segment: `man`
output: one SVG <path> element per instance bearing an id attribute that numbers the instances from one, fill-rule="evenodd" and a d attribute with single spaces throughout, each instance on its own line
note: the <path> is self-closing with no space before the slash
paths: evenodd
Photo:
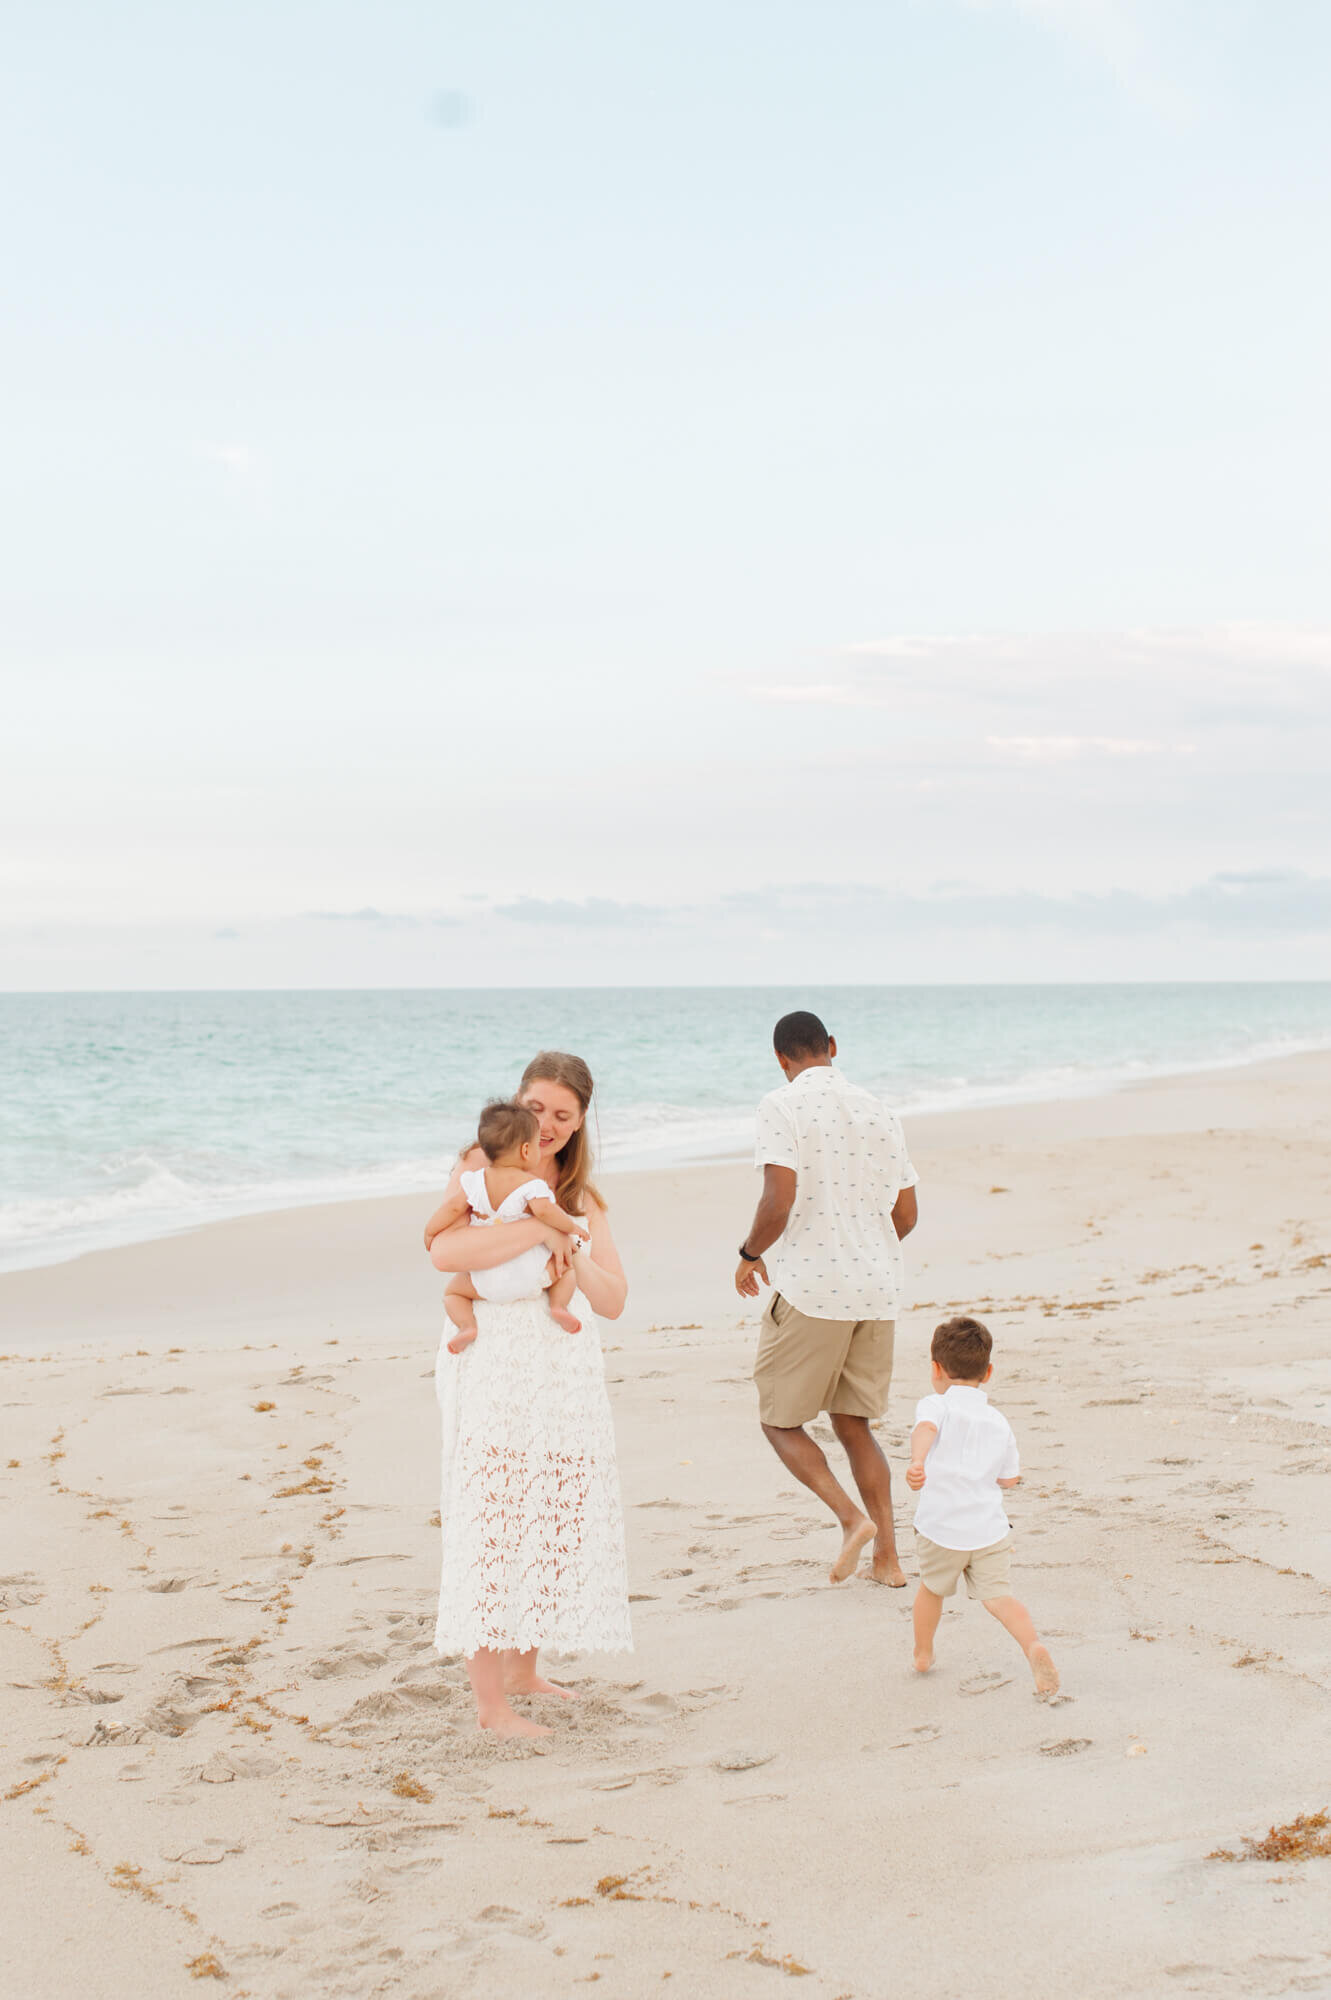
<path id="1" fill-rule="evenodd" d="M 756 1164 L 763 1168 L 764 1188 L 734 1276 L 741 1296 L 758 1297 L 760 1280 L 774 1288 L 763 1315 L 755 1373 L 763 1431 L 787 1469 L 833 1511 L 843 1529 L 843 1544 L 829 1575 L 834 1583 L 853 1575 L 865 1544 L 874 1540 L 873 1580 L 898 1588 L 906 1584 L 896 1550 L 889 1468 L 869 1425 L 886 1412 L 903 1269 L 900 1242 L 917 1223 L 916 1177 L 898 1118 L 873 1094 L 852 1084 L 833 1065 L 837 1045 L 816 1015 L 798 1011 L 781 1018 L 774 1031 L 774 1052 L 788 1082 L 765 1097 L 758 1108 Z M 803 1426 L 826 1409 L 864 1506 L 856 1507 Z"/>

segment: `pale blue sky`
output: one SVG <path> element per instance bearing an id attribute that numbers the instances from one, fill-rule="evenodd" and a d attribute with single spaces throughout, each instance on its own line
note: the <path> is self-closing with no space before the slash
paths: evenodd
<path id="1" fill-rule="evenodd" d="M 822 978 L 1331 973 L 1331 607 L 1326 580 L 1331 187 L 1326 91 L 1331 15 L 1320 0 L 737 0 L 548 4 L 54 4 L 9 22 L 0 124 L 6 288 L 0 355 L 16 406 L 5 428 L 3 620 L 10 698 L 0 754 L 0 984 L 519 982 L 644 976 Z"/>

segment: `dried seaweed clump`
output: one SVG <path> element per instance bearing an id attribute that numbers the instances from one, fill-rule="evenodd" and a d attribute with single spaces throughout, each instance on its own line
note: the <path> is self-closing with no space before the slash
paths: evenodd
<path id="1" fill-rule="evenodd" d="M 186 1962 L 186 1968 L 194 1979 L 212 1978 L 217 1979 L 225 1979 L 227 1975 L 221 1963 L 213 1953 L 207 1952 Z"/>
<path id="2" fill-rule="evenodd" d="M 1317 1813 L 1300 1815 L 1282 1826 L 1271 1826 L 1263 1838 L 1244 1836 L 1242 1852 L 1222 1848 L 1211 1851 L 1207 1858 L 1228 1861 L 1248 1860 L 1279 1863 L 1331 1856 L 1331 1818 L 1325 1810 Z"/>

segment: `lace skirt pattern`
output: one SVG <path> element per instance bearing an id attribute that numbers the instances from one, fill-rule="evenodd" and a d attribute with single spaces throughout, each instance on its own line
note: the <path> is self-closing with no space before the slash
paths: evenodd
<path id="1" fill-rule="evenodd" d="M 480 1647 L 618 1652 L 632 1651 L 622 1510 L 613 1429 L 597 1320 L 580 1297 L 572 1307 L 583 1322 L 582 1332 L 571 1336 L 552 1322 L 543 1299 L 476 1304 L 478 1339 L 456 1357 L 441 1343 L 435 1374 L 442 1424 L 442 1571 L 435 1644 L 438 1652 L 469 1655 Z"/>

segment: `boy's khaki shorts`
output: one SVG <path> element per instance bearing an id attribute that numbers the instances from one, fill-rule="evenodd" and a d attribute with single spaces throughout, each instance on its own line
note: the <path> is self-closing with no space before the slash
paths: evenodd
<path id="1" fill-rule="evenodd" d="M 808 1317 L 774 1289 L 764 1311 L 753 1378 L 758 1389 L 760 1422 L 776 1428 L 797 1428 L 814 1419 L 821 1411 L 876 1420 L 885 1415 L 892 1373 L 895 1322 L 891 1320 L 840 1321 Z"/>
<path id="2" fill-rule="evenodd" d="M 944 1599 L 953 1595 L 961 1576 L 965 1577 L 968 1595 L 981 1601 L 1011 1595 L 1010 1556 L 1012 1537 L 1010 1533 L 998 1542 L 976 1551 L 958 1551 L 938 1545 L 916 1531 L 915 1540 L 921 1582 L 932 1593 Z"/>

